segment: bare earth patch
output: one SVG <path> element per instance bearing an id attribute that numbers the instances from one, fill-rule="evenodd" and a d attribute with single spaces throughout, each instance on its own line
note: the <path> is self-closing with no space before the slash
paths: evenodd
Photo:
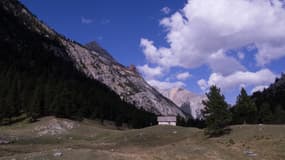
<path id="1" fill-rule="evenodd" d="M 34 130 L 37 134 L 37 135 L 41 136 L 46 135 L 55 135 L 67 133 L 67 132 L 75 127 L 79 127 L 79 124 L 76 122 L 75 122 L 68 120 L 59 120 L 55 118 L 52 118 L 45 123 L 47 124 L 40 125 L 35 127 Z"/>

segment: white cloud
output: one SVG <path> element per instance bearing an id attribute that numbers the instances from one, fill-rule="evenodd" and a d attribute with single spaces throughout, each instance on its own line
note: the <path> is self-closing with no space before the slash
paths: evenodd
<path id="1" fill-rule="evenodd" d="M 81 23 L 84 24 L 89 24 L 93 23 L 93 20 L 88 18 L 86 18 L 82 16 L 81 19 Z"/>
<path id="2" fill-rule="evenodd" d="M 269 63 L 273 60 L 278 59 L 284 56 L 285 56 L 285 41 L 281 43 L 283 44 L 277 44 L 279 43 L 274 44 L 266 43 L 262 44 L 258 44 L 257 46 L 259 50 L 259 52 L 260 53 L 256 54 L 256 59 L 258 63 L 256 63 L 260 66 L 264 66 L 264 65 Z M 285 26 L 284 27 L 285 29 Z"/>
<path id="3" fill-rule="evenodd" d="M 163 69 L 160 67 L 155 67 L 153 68 L 146 64 L 146 65 L 141 66 L 137 66 L 138 70 L 143 74 L 145 78 L 150 79 L 161 76 L 162 74 L 163 76 Z"/>
<path id="4" fill-rule="evenodd" d="M 165 14 L 169 14 L 171 10 L 169 7 L 165 6 L 166 7 L 163 7 L 160 11 Z"/>
<path id="5" fill-rule="evenodd" d="M 166 68 L 177 65 L 178 63 L 177 59 L 167 48 L 163 48 L 163 47 L 158 49 L 152 44 L 155 42 L 142 38 L 140 44 L 143 49 L 144 55 L 145 53 L 146 58 L 149 62 L 158 64 L 164 68 Z"/>
<path id="6" fill-rule="evenodd" d="M 222 73 L 223 75 L 227 75 L 232 73 L 236 71 L 244 71 L 246 70 L 245 67 L 240 64 L 235 58 L 226 56 L 223 50 L 219 50 L 218 52 L 211 54 L 208 58 L 208 64 L 212 69 L 213 72 L 218 73 Z"/>
<path id="7" fill-rule="evenodd" d="M 160 23 L 166 30 L 166 40 L 170 47 L 156 47 L 153 42 L 147 39 L 141 39 L 141 44 L 144 54 L 151 63 L 166 67 L 172 67 L 177 66 L 187 68 L 195 68 L 205 64 L 210 66 L 213 72 L 227 75 L 239 70 L 243 71 L 246 69 L 233 57 L 225 53 L 230 49 L 239 49 L 253 43 L 258 52 L 255 57 L 258 65 L 264 65 L 269 63 L 273 60 L 278 59 L 285 56 L 285 11 L 283 7 L 284 2 L 277 0 L 189 0 L 183 9 L 164 19 Z M 220 57 L 213 58 L 218 52 Z"/>
<path id="8" fill-rule="evenodd" d="M 268 85 L 260 85 L 255 87 L 251 90 L 251 94 L 258 91 L 262 91 L 267 88 L 268 88 Z"/>
<path id="9" fill-rule="evenodd" d="M 191 75 L 189 72 L 182 72 L 184 73 L 180 73 L 176 75 L 176 79 L 179 80 L 183 81 L 189 78 Z"/>
<path id="10" fill-rule="evenodd" d="M 200 86 L 201 90 L 206 91 L 208 88 L 209 87 L 206 80 L 202 79 L 201 79 L 196 83 Z"/>
<path id="11" fill-rule="evenodd" d="M 173 88 L 177 88 L 184 87 L 185 85 L 184 83 L 180 81 L 172 82 L 161 81 L 155 80 L 149 80 L 147 81 L 151 86 L 155 87 L 159 88 L 157 89 L 165 90 Z"/>
<path id="12" fill-rule="evenodd" d="M 223 76 L 222 74 L 216 73 L 212 73 L 210 76 L 208 81 L 202 79 L 197 82 L 201 89 L 203 90 L 207 89 L 207 88 L 212 85 L 216 85 L 224 90 L 231 89 L 237 86 L 252 86 L 267 85 L 270 83 L 274 82 L 276 75 L 269 70 L 267 69 L 263 69 L 256 72 L 252 72 L 246 71 L 245 72 L 239 71 L 227 76 Z"/>

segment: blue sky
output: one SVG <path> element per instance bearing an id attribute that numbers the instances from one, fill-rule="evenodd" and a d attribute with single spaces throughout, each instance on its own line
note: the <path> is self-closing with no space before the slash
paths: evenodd
<path id="1" fill-rule="evenodd" d="M 84 0 L 80 1 L 54 0 L 45 1 L 31 0 L 21 0 L 31 11 L 47 24 L 60 33 L 83 44 L 95 40 L 104 48 L 110 52 L 113 57 L 126 66 L 135 64 L 148 82 L 157 87 L 168 89 L 172 87 L 184 87 L 193 92 L 200 94 L 206 92 L 210 85 L 216 84 L 220 87 L 227 98 L 228 102 L 233 103 L 241 87 L 245 87 L 249 93 L 255 90 L 264 88 L 274 81 L 275 77 L 285 70 L 285 20 L 284 1 L 274 0 L 237 0 L 233 1 L 225 0 L 194 0 L 190 1 L 184 0 L 146 0 L 142 1 L 126 0 Z"/>
<path id="2" fill-rule="evenodd" d="M 136 64 L 143 63 L 144 55 L 143 55 L 139 45 L 141 37 L 151 37 L 157 41 L 161 41 L 163 44 L 164 33 L 159 24 L 159 20 L 165 16 L 160 10 L 162 8 L 167 5 L 171 5 L 173 7 L 173 11 L 183 7 L 185 0 L 178 0 L 174 2 L 173 0 L 157 0 L 156 2 L 152 0 L 139 1 L 129 0 L 85 0 L 81 1 L 75 0 L 76 1 L 60 0 L 51 0 L 43 2 L 36 0 L 21 0 L 30 10 L 46 23 L 60 33 L 83 44 L 95 40 L 111 53 L 119 62 L 125 65 Z M 88 24 L 82 23 L 82 18 L 92 21 Z"/>

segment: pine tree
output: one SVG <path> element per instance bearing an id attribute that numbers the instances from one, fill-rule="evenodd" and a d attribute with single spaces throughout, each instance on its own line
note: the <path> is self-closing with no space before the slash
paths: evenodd
<path id="1" fill-rule="evenodd" d="M 17 110 L 19 104 L 17 99 L 17 95 L 15 94 L 17 94 L 15 85 L 12 82 L 10 86 L 11 87 L 8 91 L 5 99 L 3 100 L 5 101 L 3 107 L 5 107 L 4 111 L 5 115 L 5 116 L 7 119 L 7 123 L 10 124 L 11 122 L 12 117 L 17 116 L 18 111 Z"/>
<path id="2" fill-rule="evenodd" d="M 0 126 L 2 124 L 5 117 L 4 109 L 5 111 L 5 109 L 3 97 L 0 97 L 0 112 L 1 110 L 0 115 Z"/>
<path id="3" fill-rule="evenodd" d="M 243 88 L 242 87 L 240 94 L 237 98 L 236 106 L 233 109 L 233 123 L 237 124 L 248 123 L 256 123 L 257 108 L 256 107 L 254 103 L 251 99 L 247 94 L 245 89 Z"/>
<path id="4" fill-rule="evenodd" d="M 29 106 L 28 105 L 27 114 L 28 118 L 29 116 L 29 121 L 31 122 L 35 122 L 40 115 L 41 113 L 41 109 L 42 109 L 44 104 L 43 103 L 43 97 L 41 95 L 40 88 L 36 88 L 35 90 Z"/>
<path id="5" fill-rule="evenodd" d="M 76 119 L 79 118 L 77 114 L 80 114 L 81 110 L 79 113 L 79 108 L 76 103 L 75 96 L 74 96 L 75 94 L 72 90 L 65 87 L 55 98 L 53 103 L 52 104 L 53 111 L 55 115 L 55 116 L 60 117 Z"/>
<path id="6" fill-rule="evenodd" d="M 205 134 L 209 135 L 210 136 L 218 136 L 225 133 L 225 128 L 231 121 L 231 115 L 229 111 L 228 110 L 228 105 L 225 101 L 225 97 L 220 93 L 220 89 L 215 86 L 211 86 L 210 89 L 209 93 L 206 93 L 208 100 L 202 102 L 205 106 L 205 107 L 202 111 L 203 118 L 205 119 L 206 123 L 206 127 Z"/>
<path id="7" fill-rule="evenodd" d="M 186 126 L 187 124 L 185 119 L 179 115 L 177 117 L 177 125 L 180 126 Z"/>
<path id="8" fill-rule="evenodd" d="M 275 123 L 280 124 L 285 123 L 285 111 L 282 107 L 281 105 L 277 105 L 277 107 L 275 107 L 275 116 L 274 117 Z"/>
<path id="9" fill-rule="evenodd" d="M 266 102 L 264 102 L 260 107 L 258 115 L 259 117 L 259 122 L 262 123 L 272 123 L 273 115 L 271 109 L 270 104 Z"/>

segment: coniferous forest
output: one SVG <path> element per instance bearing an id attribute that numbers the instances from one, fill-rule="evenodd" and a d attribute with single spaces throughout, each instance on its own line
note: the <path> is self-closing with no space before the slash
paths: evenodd
<path id="1" fill-rule="evenodd" d="M 44 36 L 45 33 L 35 31 L 32 26 L 26 26 L 25 22 L 21 17 L 17 17 L 7 11 L 2 7 L 0 7 L 0 13 L 1 17 L 0 22 L 0 87 L 0 120 L 1 124 L 9 124 L 12 118 L 22 115 L 26 115 L 31 121 L 35 121 L 39 117 L 51 115 L 79 120 L 83 118 L 88 118 L 115 121 L 119 127 L 123 123 L 127 123 L 130 127 L 139 128 L 151 125 L 156 123 L 156 117 L 154 114 L 138 109 L 133 106 L 122 101 L 119 96 L 109 89 L 108 87 L 97 81 L 89 78 L 84 74 L 77 70 L 72 61 L 68 57 L 64 47 L 60 43 L 57 36 Z"/>
<path id="2" fill-rule="evenodd" d="M 230 109 L 232 116 L 232 124 L 241 124 L 245 123 L 250 124 L 257 124 L 261 123 L 266 124 L 285 124 L 285 98 L 284 100 L 285 94 L 285 75 L 282 73 L 280 78 L 276 78 L 275 82 L 268 87 L 268 88 L 261 91 L 254 92 L 251 96 L 247 95 L 246 91 L 242 88 L 240 95 L 237 98 L 236 104 L 232 107 Z"/>
<path id="3" fill-rule="evenodd" d="M 285 74 L 281 74 L 281 78 L 276 78 L 275 82 L 269 86 L 270 87 L 262 91 L 255 92 L 251 97 L 251 98 L 255 103 L 257 109 L 256 118 L 258 123 L 284 124 L 285 122 Z"/>
<path id="4" fill-rule="evenodd" d="M 225 122 L 229 125 L 230 124 L 285 124 L 285 74 L 281 74 L 281 78 L 276 78 L 275 82 L 271 84 L 268 88 L 261 91 L 254 92 L 252 95 L 248 95 L 244 88 L 241 89 L 240 93 L 237 97 L 236 103 L 232 106 L 227 104 L 226 110 L 230 117 L 231 121 L 220 121 L 219 126 Z M 219 92 L 220 96 L 214 97 L 216 89 L 211 92 L 211 94 L 207 93 L 208 100 L 204 102 L 206 105 L 206 110 L 203 110 L 205 113 L 202 119 L 194 119 L 190 117 L 186 122 L 182 117 L 178 117 L 178 124 L 182 126 L 186 126 L 202 128 L 209 127 L 209 124 L 206 124 L 207 116 L 212 115 L 211 121 L 218 119 L 225 115 L 225 113 L 219 112 L 216 111 L 225 103 L 226 104 L 225 100 L 222 101 L 215 97 L 222 97 L 224 96 Z M 207 107 L 214 108 L 216 110 L 208 111 Z M 216 116 L 212 113 L 220 113 L 221 115 Z M 210 124 L 216 124 L 211 122 Z M 213 85 L 212 88 L 215 88 Z M 212 96 L 215 98 L 211 98 Z"/>

